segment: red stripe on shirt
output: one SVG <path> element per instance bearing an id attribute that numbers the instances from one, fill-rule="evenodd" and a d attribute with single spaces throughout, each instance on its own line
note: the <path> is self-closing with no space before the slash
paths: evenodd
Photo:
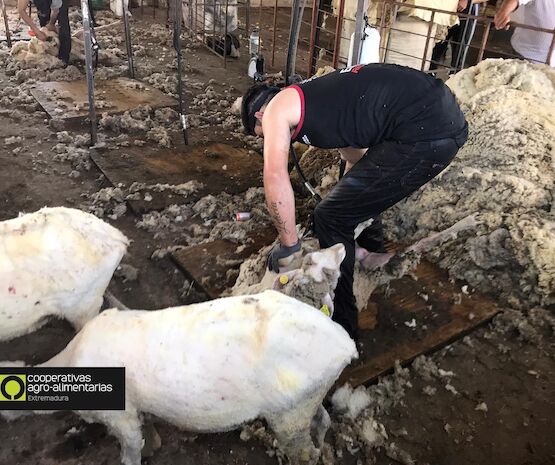
<path id="1" fill-rule="evenodd" d="M 304 122 L 305 107 L 305 103 L 304 94 L 302 90 L 299 86 L 295 85 L 291 85 L 293 86 L 288 86 L 287 88 L 295 89 L 297 92 L 300 98 L 301 106 L 301 113 L 298 125 L 297 125 L 295 130 L 291 138 L 293 140 L 297 137 L 301 130 Z"/>

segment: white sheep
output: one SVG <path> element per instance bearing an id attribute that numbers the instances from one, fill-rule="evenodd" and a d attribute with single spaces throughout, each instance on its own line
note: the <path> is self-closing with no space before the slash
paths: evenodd
<path id="1" fill-rule="evenodd" d="M 80 329 L 85 323 L 98 314 L 102 305 L 104 293 L 114 272 L 126 250 L 129 241 L 120 231 L 92 215 L 75 209 L 59 208 L 44 208 L 37 212 L 0 222 L 0 340 L 8 340 L 29 333 L 43 325 L 49 316 L 67 319 L 76 329 Z"/>
<path id="2" fill-rule="evenodd" d="M 345 255 L 344 245 L 337 244 L 328 249 L 320 250 L 317 239 L 309 238 L 302 241 L 301 251 L 292 256 L 287 266 L 282 268 L 282 274 L 277 274 L 267 270 L 266 258 L 273 245 L 265 247 L 242 264 L 238 278 L 231 291 L 231 295 L 239 295 L 251 292 L 259 292 L 265 289 L 275 289 L 317 307 L 326 304 L 331 313 L 333 313 L 333 293 L 339 277 L 339 267 Z M 364 249 L 357 247 L 353 290 L 359 310 L 364 310 L 373 291 L 378 287 L 407 274 L 417 266 L 423 254 L 447 241 L 456 239 L 459 234 L 465 231 L 475 229 L 481 222 L 478 214 L 474 213 L 465 217 L 447 229 L 433 234 L 404 249 L 389 253 L 370 253 Z M 286 286 L 279 283 L 279 277 L 284 274 L 288 277 Z"/>
<path id="3" fill-rule="evenodd" d="M 341 244 L 337 244 L 329 248 L 320 250 L 314 241 L 305 241 L 300 252 L 290 257 L 287 265 L 281 268 L 281 273 L 275 273 L 266 268 L 266 258 L 269 247 L 262 249 L 257 256 L 245 261 L 241 266 L 239 276 L 229 294 L 234 295 L 241 295 L 261 292 L 268 289 L 273 289 L 295 298 L 315 307 L 320 308 L 326 305 L 329 311 L 333 314 L 333 300 L 334 292 L 340 273 L 340 266 L 345 256 L 345 247 Z"/>
<path id="4" fill-rule="evenodd" d="M 343 329 L 315 308 L 271 289 L 260 294 L 222 298 L 207 302 L 155 311 L 129 311 L 107 310 L 86 324 L 64 350 L 40 367 L 91 367 L 124 366 L 126 370 L 126 411 L 77 411 L 85 421 L 104 423 L 120 442 L 123 465 L 140 465 L 142 440 L 141 426 L 143 413 L 152 414 L 186 430 L 198 432 L 219 432 L 231 430 L 256 418 L 264 418 L 275 433 L 280 446 L 294 464 L 316 463 L 330 419 L 321 402 L 346 365 L 358 356 L 355 344 Z M 2 415 L 11 419 L 24 413 L 6 411 Z M 315 434 L 317 448 L 310 437 Z"/>

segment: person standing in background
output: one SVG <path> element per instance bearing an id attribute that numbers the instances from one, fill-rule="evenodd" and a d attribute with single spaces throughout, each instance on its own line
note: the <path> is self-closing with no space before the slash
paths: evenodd
<path id="1" fill-rule="evenodd" d="M 501 6 L 495 16 L 494 21 L 495 27 L 498 29 L 508 28 L 511 20 L 522 24 L 549 29 L 555 29 L 555 0 L 504 0 Z M 536 63 L 546 63 L 555 68 L 555 51 L 548 57 L 553 38 L 553 34 L 516 27 L 511 39 L 511 45 L 517 54 L 530 61 Z"/>
<path id="2" fill-rule="evenodd" d="M 461 18 L 460 23 L 450 28 L 444 41 L 437 43 L 433 49 L 432 58 L 430 69 L 437 69 L 445 56 L 450 43 L 451 43 L 451 74 L 464 68 L 467 52 L 475 32 L 476 24 L 476 19 Z M 480 10 L 480 3 L 473 0 L 458 0 L 458 12 L 474 15 L 478 17 Z"/>
<path id="3" fill-rule="evenodd" d="M 39 20 L 39 28 L 26 11 L 30 2 L 27 0 L 18 0 L 18 12 L 22 20 L 30 27 L 37 39 L 44 41 L 48 38 L 40 28 L 45 27 L 49 30 L 57 32 L 60 43 L 59 48 L 58 58 L 68 65 L 71 49 L 71 34 L 68 13 L 68 0 L 32 0 L 36 7 Z"/>

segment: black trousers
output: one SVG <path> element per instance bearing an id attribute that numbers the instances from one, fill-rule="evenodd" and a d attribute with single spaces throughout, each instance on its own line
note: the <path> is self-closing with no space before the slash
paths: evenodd
<path id="1" fill-rule="evenodd" d="M 353 279 L 355 259 L 355 246 L 354 231 L 357 225 L 371 218 L 379 219 L 381 213 L 405 198 L 432 179 L 447 167 L 467 138 L 466 127 L 457 137 L 433 141 L 409 144 L 392 141 L 387 141 L 371 148 L 367 152 L 338 183 L 326 198 L 319 203 L 314 212 L 314 232 L 322 248 L 330 247 L 337 243 L 344 243 L 346 250 L 346 256 L 341 266 L 341 273 L 335 293 L 333 319 L 347 330 L 350 336 L 356 340 L 358 327 L 358 313 L 353 292 Z M 378 221 L 376 225 L 370 226 L 371 234 L 376 240 L 375 244 L 379 249 L 379 230 L 382 223 Z"/>
<path id="2" fill-rule="evenodd" d="M 63 0 L 57 19 L 58 29 L 58 35 L 60 43 L 58 58 L 68 64 L 71 50 L 71 34 L 68 13 L 68 0 Z M 40 26 L 43 27 L 47 25 L 50 20 L 51 4 L 51 0 L 33 0 L 37 10 Z"/>

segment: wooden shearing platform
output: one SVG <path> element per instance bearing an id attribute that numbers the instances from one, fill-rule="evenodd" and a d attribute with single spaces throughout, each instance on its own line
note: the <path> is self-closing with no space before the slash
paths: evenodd
<path id="1" fill-rule="evenodd" d="M 430 262 L 422 261 L 412 274 L 393 281 L 385 288 L 378 288 L 371 297 L 366 309 L 359 314 L 360 340 L 360 359 L 354 365 L 346 368 L 338 383 L 348 382 L 355 386 L 368 383 L 389 372 L 398 360 L 403 364 L 408 363 L 418 356 L 432 352 L 464 336 L 493 318 L 499 310 L 494 300 L 484 295 L 471 292 L 460 283 L 451 281 L 446 272 Z"/>
<path id="2" fill-rule="evenodd" d="M 230 274 L 229 271 L 238 270 L 242 262 L 263 247 L 273 242 L 276 236 L 275 230 L 272 228 L 259 230 L 251 236 L 251 241 L 242 248 L 237 244 L 227 240 L 219 240 L 187 247 L 172 254 L 172 258 L 179 268 L 203 290 L 211 300 L 218 298 L 224 290 L 229 288 L 233 285 L 237 274 Z"/>
<path id="3" fill-rule="evenodd" d="M 106 80 L 95 80 L 95 106 L 98 114 L 103 112 L 114 113 L 122 113 L 142 105 L 149 105 L 152 109 L 177 106 L 177 101 L 155 88 L 142 82 L 121 77 L 116 79 Z M 68 123 L 82 122 L 88 115 L 88 104 L 87 83 L 85 79 L 75 81 L 43 82 L 37 82 L 31 93 L 50 117 L 64 120 Z"/>
<path id="4" fill-rule="evenodd" d="M 242 148 L 222 143 L 214 143 L 206 145 L 200 145 L 161 150 L 151 153 L 137 147 L 119 148 L 117 152 L 107 151 L 97 151 L 91 155 L 94 162 L 113 185 L 123 184 L 129 186 L 134 182 L 142 182 L 150 185 L 158 183 L 175 185 L 196 180 L 204 186 L 188 196 L 187 201 L 196 200 L 208 194 L 216 195 L 222 192 L 233 194 L 244 192 L 251 186 L 261 185 L 262 159 L 259 155 L 251 153 Z M 165 192 L 152 192 L 153 198 L 151 202 L 137 201 L 129 202 L 132 209 L 137 213 L 161 209 L 176 203 L 183 203 L 184 200 Z"/>
<path id="5" fill-rule="evenodd" d="M 378 288 L 371 297 L 366 309 L 359 314 L 360 340 L 360 359 L 345 370 L 337 385 L 348 382 L 355 386 L 371 382 L 392 370 L 397 360 L 404 364 L 423 354 L 430 353 L 466 335 L 495 316 L 499 310 L 495 302 L 491 298 L 470 291 L 460 283 L 452 282 L 445 271 L 430 262 L 422 261 L 414 272 L 402 278 L 390 282 L 387 287 Z M 271 243 L 275 238 L 275 230 L 262 230 L 252 237 L 254 242 L 238 254 L 236 244 L 221 240 L 189 247 L 173 254 L 173 259 L 189 278 L 194 280 L 212 299 L 219 297 L 223 290 L 232 286 L 233 282 L 226 273 L 233 263 L 237 270 L 240 263 L 263 246 Z"/>

